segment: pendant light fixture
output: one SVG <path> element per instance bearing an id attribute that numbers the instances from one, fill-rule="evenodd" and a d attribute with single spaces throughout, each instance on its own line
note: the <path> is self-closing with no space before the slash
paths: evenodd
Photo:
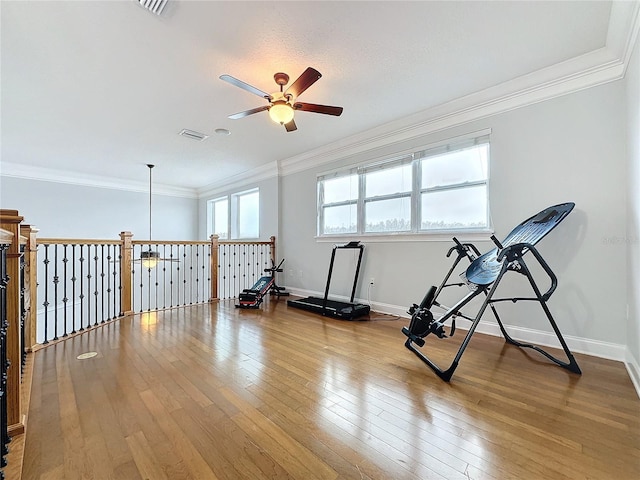
<path id="1" fill-rule="evenodd" d="M 152 170 L 155 166 L 152 164 L 146 164 L 149 169 L 149 247 L 147 251 L 141 251 L 140 258 L 143 266 L 149 270 L 155 268 L 159 260 L 159 252 L 152 250 L 151 240 L 152 238 Z"/>

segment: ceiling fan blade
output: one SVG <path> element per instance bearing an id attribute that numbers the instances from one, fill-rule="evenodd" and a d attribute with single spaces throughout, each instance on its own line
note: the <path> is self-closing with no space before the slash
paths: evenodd
<path id="1" fill-rule="evenodd" d="M 219 77 L 220 79 L 254 94 L 266 99 L 271 100 L 272 98 L 270 94 L 263 91 L 231 76 L 224 74 Z"/>
<path id="2" fill-rule="evenodd" d="M 297 127 L 294 120 L 292 119 L 291 121 L 285 124 L 284 125 L 287 132 L 291 132 L 297 130 Z"/>
<path id="3" fill-rule="evenodd" d="M 243 118 L 249 115 L 253 114 L 266 110 L 267 110 L 271 107 L 268 105 L 264 105 L 266 106 L 259 107 L 241 112 L 231 115 L 228 116 L 229 119 L 238 119 Z"/>
<path id="4" fill-rule="evenodd" d="M 322 76 L 318 71 L 310 67 L 308 67 L 285 92 L 285 96 L 288 95 L 292 95 L 295 99 L 313 84 L 321 78 Z"/>
<path id="5" fill-rule="evenodd" d="M 314 104 L 300 102 L 296 102 L 293 106 L 295 110 L 307 111 L 308 112 L 318 113 L 337 116 L 341 115 L 343 111 L 343 107 L 330 106 Z"/>

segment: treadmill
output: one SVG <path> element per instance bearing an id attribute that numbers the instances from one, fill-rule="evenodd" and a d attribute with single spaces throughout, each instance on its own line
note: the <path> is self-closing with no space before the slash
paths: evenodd
<path id="1" fill-rule="evenodd" d="M 342 245 L 334 245 L 332 252 L 331 259 L 325 291 L 323 298 L 315 297 L 312 296 L 300 299 L 287 301 L 287 305 L 297 308 L 341 319 L 350 320 L 369 314 L 370 310 L 370 306 L 364 304 L 354 303 L 354 299 L 364 248 L 364 246 L 358 241 L 353 241 Z M 359 249 L 359 255 L 350 300 L 349 302 L 330 300 L 328 296 L 336 253 L 337 249 Z"/>

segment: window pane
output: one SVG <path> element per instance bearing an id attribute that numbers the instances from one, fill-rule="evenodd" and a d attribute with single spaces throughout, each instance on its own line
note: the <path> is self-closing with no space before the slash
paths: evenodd
<path id="1" fill-rule="evenodd" d="M 412 169 L 411 164 L 407 164 L 391 168 L 383 169 L 365 174 L 366 188 L 366 197 L 368 198 L 381 195 L 385 195 L 408 192 L 412 190 Z"/>
<path id="2" fill-rule="evenodd" d="M 214 225 L 214 233 L 218 235 L 220 239 L 228 239 L 228 199 L 215 201 L 214 206 L 213 216 L 214 215 L 213 221 Z"/>
<path id="3" fill-rule="evenodd" d="M 421 194 L 421 201 L 422 213 L 421 229 L 471 228 L 488 227 L 487 216 L 487 185 L 476 186 Z"/>
<path id="4" fill-rule="evenodd" d="M 489 144 L 484 144 L 478 146 L 433 157 L 422 160 L 422 189 L 477 181 L 486 180 L 488 176 L 488 162 Z"/>
<path id="5" fill-rule="evenodd" d="M 366 221 L 365 228 L 365 232 L 386 232 L 411 231 L 411 201 L 410 197 L 404 197 L 385 200 L 373 201 L 367 202 L 365 208 L 365 217 Z"/>
<path id="6" fill-rule="evenodd" d="M 321 232 L 324 234 L 353 233 L 357 231 L 357 206 L 353 204 L 351 205 L 344 205 L 324 208 L 324 227 Z"/>
<path id="7" fill-rule="evenodd" d="M 324 203 L 327 204 L 357 199 L 358 195 L 358 175 L 350 175 L 322 181 L 323 182 L 324 194 Z"/>
<path id="8" fill-rule="evenodd" d="M 259 238 L 259 192 L 253 192 L 253 193 L 242 195 L 238 197 L 238 218 L 239 238 Z"/>

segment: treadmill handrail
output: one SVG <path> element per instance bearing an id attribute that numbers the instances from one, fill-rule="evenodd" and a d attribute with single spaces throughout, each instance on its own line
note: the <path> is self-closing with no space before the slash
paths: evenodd
<path id="1" fill-rule="evenodd" d="M 326 306 L 331 280 L 335 258 L 336 250 L 345 248 L 352 249 L 360 249 L 354 280 L 350 299 L 350 303 L 353 304 L 362 260 L 364 248 L 364 245 L 357 241 L 353 241 L 340 245 L 336 244 L 333 246 L 331 258 L 325 290 L 322 307 L 323 311 L 326 310 Z"/>

